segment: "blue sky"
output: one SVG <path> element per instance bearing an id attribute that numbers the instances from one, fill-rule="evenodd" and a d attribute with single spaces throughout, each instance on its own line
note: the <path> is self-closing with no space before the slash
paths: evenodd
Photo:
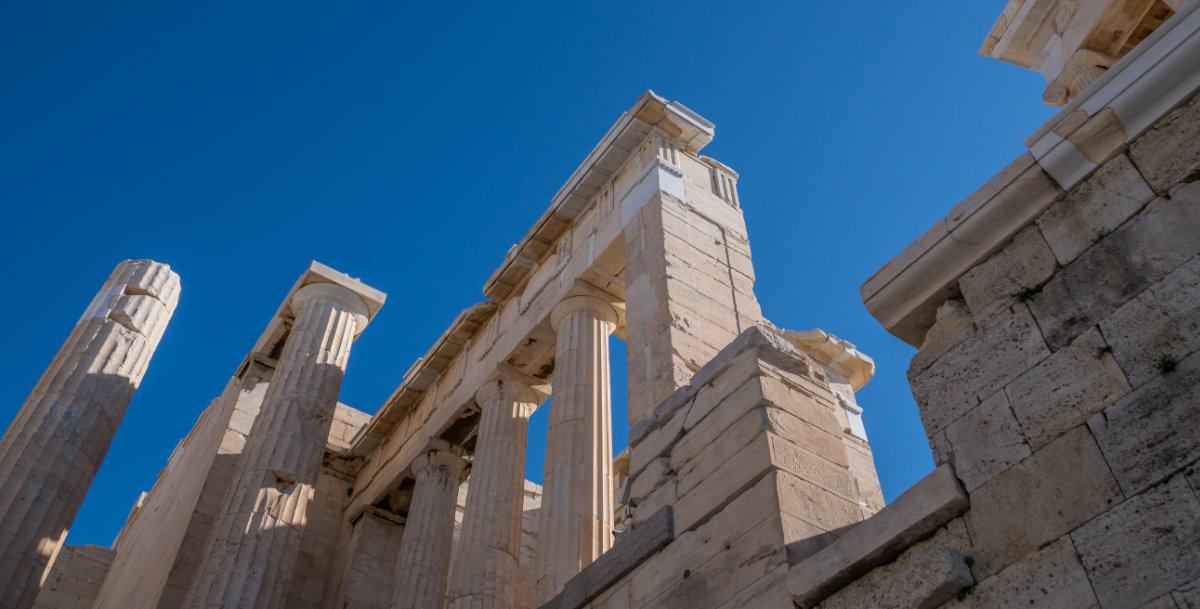
<path id="1" fill-rule="evenodd" d="M 885 493 L 890 501 L 933 467 L 904 371 L 914 350 L 883 331 L 860 304 L 858 285 L 1024 149 L 1020 142 L 1053 113 L 1039 102 L 1044 80 L 1032 72 L 975 55 L 1004 1 L 954 3 L 662 2 L 430 3 L 8 3 L 0 11 L 0 205 L 0 268 L 8 286 L 0 305 L 9 347 L 1 352 L 0 423 L 11 419 L 112 267 L 123 258 L 150 258 L 169 263 L 182 276 L 182 301 L 69 536 L 69 543 L 110 544 L 139 492 L 149 489 L 176 443 L 220 390 L 308 261 L 317 259 L 389 293 L 388 303 L 353 349 L 341 401 L 373 413 L 460 310 L 482 299 L 482 284 L 606 130 L 647 88 L 683 103 L 718 125 L 716 138 L 703 152 L 735 168 L 758 275 L 756 290 L 765 315 L 782 328 L 821 328 L 852 341 L 877 361 L 877 377 L 858 394 Z M 531 472 L 539 472 L 545 410 L 531 424 Z"/>

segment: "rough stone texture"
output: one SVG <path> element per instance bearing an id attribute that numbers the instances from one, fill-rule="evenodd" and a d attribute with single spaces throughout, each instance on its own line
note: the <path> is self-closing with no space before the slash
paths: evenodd
<path id="1" fill-rule="evenodd" d="M 789 575 L 788 589 L 801 607 L 812 607 L 830 594 L 876 567 L 891 561 L 910 545 L 931 534 L 952 518 L 967 510 L 968 500 L 949 466 L 943 465 L 927 476 L 878 513 L 848 530 L 834 543 L 795 566 Z"/>
<path id="2" fill-rule="evenodd" d="M 1191 183 L 1171 190 L 1170 197 L 1155 199 L 1133 218 L 1061 270 L 1029 304 L 1038 324 L 1051 348 L 1058 349 L 1070 343 L 1074 337 L 1085 331 L 1200 252 L 1200 239 L 1194 238 L 1200 231 L 1200 183 Z"/>
<path id="3" fill-rule="evenodd" d="M 1033 450 L 1037 450 L 1067 431 L 1076 427 L 1127 393 L 1131 389 L 1115 359 L 1106 354 L 1104 339 L 1094 327 L 1080 336 L 1068 348 L 1062 349 L 1013 381 L 1005 389 L 1024 434 Z"/>
<path id="4" fill-rule="evenodd" d="M 1130 146 L 1129 156 L 1157 193 L 1164 194 L 1176 184 L 1194 179 L 1200 166 L 1200 116 L 1200 98 L 1194 98 L 1191 102 L 1169 114 Z"/>
<path id="5" fill-rule="evenodd" d="M 1031 454 L 1030 448 L 1011 409 L 1007 396 L 1003 391 L 998 391 L 974 409 L 952 423 L 933 440 L 935 459 L 938 463 L 951 463 L 957 476 L 969 493 L 981 485 Z"/>
<path id="6" fill-rule="evenodd" d="M 1055 257 L 1036 225 L 1031 225 L 1017 233 L 1002 250 L 966 273 L 959 281 L 963 297 L 977 324 L 984 325 L 999 312 L 1012 306 L 1016 300 L 1015 295 L 1028 288 L 1040 285 L 1053 275 L 1057 267 Z"/>
<path id="7" fill-rule="evenodd" d="M 910 379 L 914 396 L 921 408 L 921 414 L 927 435 L 931 436 L 942 429 L 1003 387 L 1022 373 L 1051 354 L 1026 306 L 1017 305 L 1008 310 L 1002 311 L 972 339 L 965 341 L 950 351 L 925 371 Z"/>
<path id="8" fill-rule="evenodd" d="M 1132 498 L 1074 531 L 1071 536 L 1102 606 L 1106 608 L 1135 607 L 1200 578 L 1200 523 L 1200 503 L 1182 475 L 1177 475 L 1166 482 Z"/>
<path id="9" fill-rule="evenodd" d="M 821 603 L 821 609 L 855 609 L 863 607 L 871 607 L 877 609 L 932 609 L 953 598 L 957 592 L 973 583 L 971 572 L 965 561 L 965 556 L 955 549 L 939 546 L 903 564 L 885 578 L 869 587 L 858 587 L 859 594 L 837 594 Z"/>
<path id="10" fill-rule="evenodd" d="M 1064 537 L 1031 554 L 998 574 L 980 582 L 962 602 L 951 601 L 944 605 L 943 609 L 1026 609 L 1030 607 L 1044 607 L 1058 609 L 1100 609 L 1085 571 L 1081 565 L 1069 538 Z"/>
<path id="11" fill-rule="evenodd" d="M 912 358 L 908 372 L 909 378 L 915 377 L 944 355 L 951 349 L 973 335 L 977 330 L 971 311 L 962 299 L 951 299 L 942 304 L 937 310 L 935 322 L 925 334 L 925 338 L 916 354 Z"/>
<path id="12" fill-rule="evenodd" d="M 1160 481 L 1200 458 L 1200 355 L 1193 355 L 1181 362 L 1175 371 L 1157 377 L 1087 422 L 1124 493 L 1131 496 Z"/>
<path id="13" fill-rule="evenodd" d="M 1133 386 L 1137 387 L 1161 375 L 1159 364 L 1164 356 L 1179 360 L 1200 348 L 1200 281 L 1200 256 L 1196 256 L 1173 271 L 1156 284 L 1141 293 L 1099 324 L 1117 361 Z"/>
<path id="14" fill-rule="evenodd" d="M 1109 509 L 1123 499 L 1120 491 L 1086 426 L 1081 426 L 1036 452 L 1029 458 L 976 489 L 971 495 L 971 509 L 965 517 L 975 545 L 976 573 L 988 576 Z"/>
<path id="15" fill-rule="evenodd" d="M 67 532 L 99 468 L 177 304 L 180 290 L 179 278 L 167 265 L 147 260 L 120 262 L 92 301 L 0 440 L 0 607 L 26 609 L 33 605 L 46 571 L 61 548 Z"/>
<path id="16" fill-rule="evenodd" d="M 108 572 L 115 554 L 113 550 L 93 545 L 64 546 L 60 551 L 50 570 L 34 604 L 34 609 L 91 609 L 101 586 Z"/>
<path id="17" fill-rule="evenodd" d="M 404 528 L 397 515 L 375 508 L 366 511 L 353 523 L 343 554 L 334 558 L 331 564 L 343 570 L 337 581 L 339 589 L 325 593 L 331 599 L 322 606 L 335 606 L 341 609 L 388 609 L 392 591 L 392 581 L 402 533 Z"/>
<path id="18" fill-rule="evenodd" d="M 1104 165 L 1083 183 L 1068 193 L 1065 198 L 1052 206 L 1038 218 L 1037 224 L 1060 264 L 1066 265 L 1120 226 L 1156 196 L 1126 155 L 1119 155 Z"/>

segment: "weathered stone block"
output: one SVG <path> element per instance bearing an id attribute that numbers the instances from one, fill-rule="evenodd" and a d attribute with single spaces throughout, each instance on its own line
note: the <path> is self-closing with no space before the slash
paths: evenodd
<path id="1" fill-rule="evenodd" d="M 1031 225 L 1018 232 L 1004 248 L 963 275 L 959 280 L 964 299 L 978 324 L 985 324 L 999 312 L 1012 306 L 1016 301 L 1016 294 L 1027 288 L 1042 284 L 1053 275 L 1057 267 L 1056 259 L 1036 225 Z"/>
<path id="2" fill-rule="evenodd" d="M 1172 593 L 1172 597 L 1179 609 L 1200 609 L 1200 578 L 1182 586 L 1179 589 Z"/>
<path id="3" fill-rule="evenodd" d="M 1186 105 L 1171 112 L 1130 145 L 1129 156 L 1153 188 L 1160 194 L 1164 194 L 1176 184 L 1193 178 L 1200 165 L 1200 98 L 1195 98 Z"/>
<path id="4" fill-rule="evenodd" d="M 957 592 L 973 583 L 973 577 L 963 554 L 954 549 L 943 546 L 938 546 L 899 565 L 880 581 L 867 585 L 851 586 L 835 594 L 821 603 L 821 609 L 857 609 L 865 607 L 876 609 L 932 609 L 953 598 Z"/>
<path id="5" fill-rule="evenodd" d="M 932 435 L 971 409 L 1021 374 L 1051 354 L 1032 317 L 1024 306 L 1017 306 L 1000 313 L 973 339 L 960 344 L 915 378 L 910 378 L 913 394 L 921 409 L 921 415 L 927 435 Z"/>
<path id="6" fill-rule="evenodd" d="M 1169 198 L 1160 198 L 1150 203 L 1134 218 L 1082 254 L 1071 264 L 1060 270 L 1028 304 L 1049 345 L 1054 349 L 1067 345 L 1075 337 L 1101 320 L 1200 252 L 1200 194 L 1200 182 L 1188 184 L 1173 190 Z"/>
<path id="7" fill-rule="evenodd" d="M 1200 281 L 1200 256 L 1197 255 L 1100 322 L 1100 326 L 1113 353 L 1132 386 L 1136 387 L 1160 375 L 1159 364 L 1163 356 L 1178 359 L 1200 348 Z"/>
<path id="8" fill-rule="evenodd" d="M 1156 196 L 1126 155 L 1119 155 L 1104 165 L 1083 183 L 1068 193 L 1064 199 L 1053 205 L 1037 219 L 1037 223 L 1060 264 L 1066 265 L 1108 233 L 1113 231 Z"/>
<path id="9" fill-rule="evenodd" d="M 1170 595 L 1164 595 L 1145 604 L 1137 609 L 1178 609 L 1178 606 L 1174 600 Z"/>
<path id="10" fill-rule="evenodd" d="M 971 593 L 965 597 L 962 603 L 951 603 L 949 607 L 961 607 L 965 609 L 1027 609 L 1031 607 L 1042 607 L 1058 609 L 1096 609 L 1100 607 L 1093 592 L 1086 573 L 1081 565 L 1069 538 L 1064 537 L 1033 553 L 998 574 L 981 581 Z"/>
<path id="11" fill-rule="evenodd" d="M 1062 349 L 1013 381 L 1005 389 L 1024 434 L 1033 449 L 1037 450 L 1065 432 L 1082 424 L 1092 415 L 1099 412 L 1128 393 L 1130 388 L 1116 361 L 1105 354 L 1105 343 L 1098 330 L 1092 328 L 1080 336 L 1067 349 Z"/>
<path id="12" fill-rule="evenodd" d="M 1086 426 L 1080 426 L 980 487 L 971 494 L 971 509 L 965 517 L 977 550 L 976 572 L 986 578 L 1049 542 L 1069 532 L 1122 500 L 1120 491 Z"/>
<path id="13" fill-rule="evenodd" d="M 1103 412 L 1091 418 L 1088 424 L 1125 494 L 1131 496 L 1164 479 L 1200 457 L 1200 354 L 1186 358 L 1174 372 L 1157 377 Z"/>
<path id="14" fill-rule="evenodd" d="M 1070 535 L 1073 541 L 1098 597 L 1105 608 L 1135 607 L 1200 578 L 1200 503 L 1182 476 L 1178 475 L 1164 483 L 1130 499 L 1082 526 Z"/>
<path id="15" fill-rule="evenodd" d="M 1003 391 L 999 391 L 945 428 L 943 435 L 935 436 L 935 444 L 943 437 L 946 445 L 942 447 L 935 447 L 935 452 L 947 455 L 938 462 L 952 462 L 956 474 L 968 492 L 972 491 L 1030 455 L 1031 451 Z"/>
<path id="16" fill-rule="evenodd" d="M 931 534 L 948 521 L 967 509 L 969 503 L 950 466 L 942 466 L 927 476 L 878 513 L 843 533 L 837 541 L 793 567 L 789 575 L 788 587 L 796 603 L 802 607 L 812 607 L 832 593 L 874 568 L 891 561 L 913 543 Z"/>
<path id="17" fill-rule="evenodd" d="M 937 308 L 935 323 L 927 332 L 918 352 L 912 358 L 908 372 L 908 378 L 913 378 L 922 372 L 951 349 L 974 334 L 976 330 L 973 316 L 962 299 L 950 299 Z"/>

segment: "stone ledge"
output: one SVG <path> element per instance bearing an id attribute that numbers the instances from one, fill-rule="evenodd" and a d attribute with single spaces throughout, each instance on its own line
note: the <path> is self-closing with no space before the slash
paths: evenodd
<path id="1" fill-rule="evenodd" d="M 951 466 L 947 464 L 936 469 L 875 515 L 851 528 L 834 543 L 790 568 L 788 578 L 788 589 L 797 605 L 805 609 L 813 607 L 832 594 L 878 566 L 890 563 L 912 544 L 930 535 L 947 522 L 966 511 L 969 506 L 969 499 L 956 478 Z"/>
<path id="2" fill-rule="evenodd" d="M 672 507 L 665 506 L 644 522 L 628 529 L 619 537 L 613 547 L 568 581 L 562 591 L 552 599 L 538 609 L 580 609 L 613 585 L 647 559 L 669 544 L 674 538 Z"/>

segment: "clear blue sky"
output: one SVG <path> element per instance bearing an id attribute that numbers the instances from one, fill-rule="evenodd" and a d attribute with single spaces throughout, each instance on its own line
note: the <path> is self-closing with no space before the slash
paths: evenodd
<path id="1" fill-rule="evenodd" d="M 389 293 L 388 303 L 353 349 L 341 401 L 373 413 L 460 310 L 480 300 L 483 283 L 605 131 L 647 88 L 681 102 L 717 124 L 717 136 L 704 152 L 736 169 L 758 275 L 757 293 L 767 318 L 790 329 L 822 328 L 856 343 L 877 361 L 877 377 L 858 395 L 886 496 L 890 501 L 933 467 L 904 373 L 914 350 L 884 332 L 860 304 L 858 285 L 1024 149 L 1020 141 L 1052 114 L 1040 101 L 1040 75 L 975 55 L 1004 1 L 950 3 L 683 2 L 409 3 L 95 3 L 7 3 L 0 11 L 0 204 L 0 267 L 7 286 L 0 307 L 8 347 L 0 352 L 0 424 L 7 425 L 112 267 L 123 258 L 150 258 L 169 263 L 183 277 L 182 301 L 69 536 L 69 543 L 110 544 L 139 492 L 150 488 L 172 449 L 222 387 L 308 261 L 317 259 Z M 545 412 L 533 422 L 531 469 L 539 479 Z"/>

